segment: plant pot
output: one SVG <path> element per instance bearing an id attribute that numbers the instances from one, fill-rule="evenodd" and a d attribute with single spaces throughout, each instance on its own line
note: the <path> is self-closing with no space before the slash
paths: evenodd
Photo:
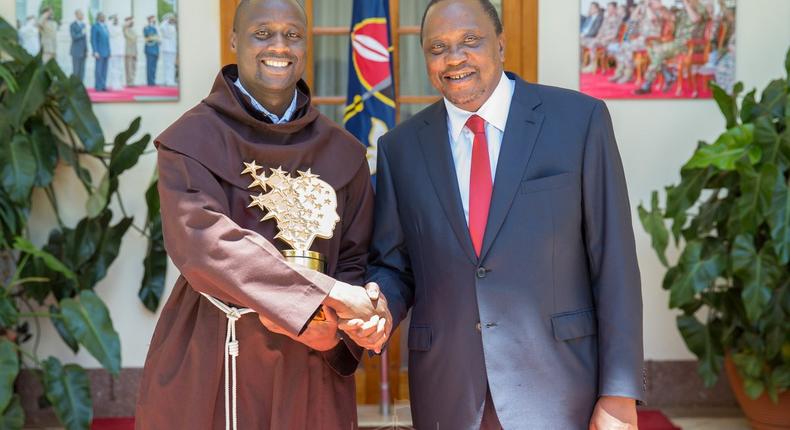
<path id="1" fill-rule="evenodd" d="M 766 393 L 755 399 L 750 398 L 746 393 L 743 387 L 743 381 L 730 355 L 731 354 L 727 354 L 725 360 L 725 367 L 729 382 L 740 406 L 747 418 L 751 426 L 755 430 L 783 430 L 790 429 L 790 390 L 784 392 L 780 394 L 778 403 L 773 403 Z"/>

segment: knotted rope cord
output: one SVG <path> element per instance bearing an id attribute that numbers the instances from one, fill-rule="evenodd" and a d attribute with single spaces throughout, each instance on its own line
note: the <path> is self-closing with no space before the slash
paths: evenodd
<path id="1" fill-rule="evenodd" d="M 237 382 L 236 371 L 236 358 L 239 354 L 239 343 L 236 337 L 236 321 L 242 316 L 248 313 L 254 313 L 253 309 L 245 308 L 239 309 L 228 305 L 217 299 L 205 293 L 201 293 L 211 303 L 224 313 L 228 321 L 225 345 L 224 362 L 225 404 L 225 430 L 237 430 L 237 397 L 236 386 Z M 228 380 L 230 373 L 232 382 Z"/>

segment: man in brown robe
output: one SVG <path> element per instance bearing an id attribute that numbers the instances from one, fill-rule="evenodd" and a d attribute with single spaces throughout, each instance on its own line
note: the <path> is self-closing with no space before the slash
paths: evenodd
<path id="1" fill-rule="evenodd" d="M 373 198 L 364 146 L 310 105 L 310 91 L 301 78 L 306 64 L 306 16 L 294 0 L 241 1 L 230 42 L 239 63 L 222 68 L 209 95 L 156 138 L 162 222 L 167 252 L 181 273 L 164 308 L 152 338 L 139 391 L 136 412 L 136 429 L 230 429 L 232 409 L 237 412 L 238 429 L 354 429 L 357 425 L 353 375 L 361 349 L 337 330 L 338 318 L 367 321 L 367 327 L 383 327 L 385 299 L 371 300 L 377 292 L 358 287 L 364 275 L 371 227 Z M 239 173 L 253 160 L 267 170 L 280 168 L 294 176 L 309 169 L 336 190 L 338 222 L 331 239 L 316 239 L 311 249 L 326 256 L 326 275 L 287 263 L 279 251 L 289 246 L 274 238 L 278 232 L 275 220 L 261 221 L 261 209 L 250 206 L 250 177 Z M 252 309 L 258 315 L 243 315 L 235 322 L 238 345 L 236 389 L 228 388 L 224 374 L 226 337 L 229 324 L 225 314 L 199 293 L 207 294 L 233 307 Z M 226 407 L 228 391 L 235 391 L 236 408 Z M 323 303 L 326 322 L 312 319 Z"/>

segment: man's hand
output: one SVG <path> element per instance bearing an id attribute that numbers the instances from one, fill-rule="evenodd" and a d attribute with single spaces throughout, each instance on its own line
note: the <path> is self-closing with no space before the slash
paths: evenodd
<path id="1" fill-rule="evenodd" d="M 603 396 L 597 400 L 589 425 L 589 430 L 637 430 L 637 416 L 635 400 L 630 398 L 623 397 Z"/>
<path id="2" fill-rule="evenodd" d="M 369 321 L 375 316 L 381 318 L 385 317 L 387 312 L 381 306 L 377 305 L 377 301 L 372 299 L 365 288 L 351 285 L 340 281 L 336 281 L 328 296 L 324 301 L 323 304 L 335 310 L 339 319 L 344 320 L 360 319 L 364 321 Z M 377 285 L 375 290 L 378 291 Z"/>
<path id="3" fill-rule="evenodd" d="M 355 343 L 361 347 L 380 353 L 383 346 L 388 339 L 392 329 L 392 317 L 387 305 L 386 298 L 381 294 L 377 283 L 367 283 L 365 289 L 368 297 L 375 307 L 383 311 L 384 316 L 375 315 L 368 321 L 358 318 L 347 320 L 341 319 L 339 323 L 339 328 L 345 332 Z"/>
<path id="4" fill-rule="evenodd" d="M 322 351 L 330 350 L 336 346 L 339 341 L 337 336 L 338 322 L 337 316 L 333 310 L 324 308 L 324 314 L 326 319 L 322 321 L 311 320 L 306 329 L 298 336 L 294 336 L 278 325 L 263 316 L 259 315 L 259 319 L 264 326 L 271 331 L 277 333 L 284 335 L 315 350 Z"/>

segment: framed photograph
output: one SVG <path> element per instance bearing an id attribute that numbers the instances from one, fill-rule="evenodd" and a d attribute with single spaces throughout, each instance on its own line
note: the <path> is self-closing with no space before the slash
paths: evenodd
<path id="1" fill-rule="evenodd" d="M 638 98 L 642 99 L 691 98 L 712 98 L 709 84 L 712 80 L 730 92 L 735 81 L 735 42 L 736 0 L 628 0 L 608 1 L 580 0 L 580 91 L 595 97 L 606 99 Z"/>
<path id="2" fill-rule="evenodd" d="M 31 55 L 41 53 L 44 62 L 53 59 L 66 74 L 78 76 L 83 82 L 93 102 L 177 101 L 179 97 L 178 39 L 177 18 L 177 0 L 16 0 L 16 14 L 20 43 Z"/>

